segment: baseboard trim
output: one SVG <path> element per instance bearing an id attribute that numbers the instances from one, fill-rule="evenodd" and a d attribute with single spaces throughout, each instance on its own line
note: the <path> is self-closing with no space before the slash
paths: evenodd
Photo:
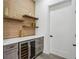
<path id="1" fill-rule="evenodd" d="M 67 59 L 67 58 L 54 54 L 49 54 L 52 55 L 53 55 L 60 58 Z"/>

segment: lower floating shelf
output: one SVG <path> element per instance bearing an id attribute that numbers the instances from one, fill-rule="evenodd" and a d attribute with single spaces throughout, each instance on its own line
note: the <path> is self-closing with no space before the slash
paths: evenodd
<path id="1" fill-rule="evenodd" d="M 24 25 L 21 27 L 32 28 L 40 28 L 38 26 L 32 27 L 34 26 L 28 26 Z"/>

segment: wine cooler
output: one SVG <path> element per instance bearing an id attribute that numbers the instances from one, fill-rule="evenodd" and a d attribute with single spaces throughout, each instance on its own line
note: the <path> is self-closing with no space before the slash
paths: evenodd
<path id="1" fill-rule="evenodd" d="M 29 59 L 29 48 L 28 41 L 24 42 L 19 43 L 19 59 Z"/>
<path id="2" fill-rule="evenodd" d="M 34 59 L 35 57 L 35 40 L 31 40 L 30 43 L 30 59 Z"/>
<path id="3" fill-rule="evenodd" d="M 43 44 L 44 40 L 43 42 L 44 37 L 39 37 L 41 38 L 37 38 L 26 41 L 22 42 L 20 42 L 18 48 L 19 46 L 19 59 L 34 59 L 43 52 Z"/>
<path id="4" fill-rule="evenodd" d="M 35 40 L 31 40 L 29 41 L 20 42 L 19 44 L 19 59 L 34 59 L 35 55 Z"/>

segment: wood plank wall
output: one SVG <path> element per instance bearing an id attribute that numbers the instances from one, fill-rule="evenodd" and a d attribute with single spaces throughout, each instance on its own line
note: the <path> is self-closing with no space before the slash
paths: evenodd
<path id="1" fill-rule="evenodd" d="M 30 16 L 34 16 L 35 17 L 35 3 L 32 0 L 4 0 L 4 15 L 10 16 L 9 17 L 18 18 L 24 20 L 24 22 L 16 21 L 15 20 L 7 19 L 4 18 L 4 27 L 3 28 L 4 28 L 4 35 L 3 36 L 4 36 L 4 39 L 6 39 L 6 38 L 15 38 L 15 37 L 20 37 L 21 36 L 23 37 L 23 36 L 35 35 L 35 28 L 34 28 L 31 26 L 32 25 L 32 23 L 35 23 L 35 20 L 31 18 L 28 18 L 28 17 L 24 18 L 22 17 L 23 15 L 30 15 Z M 24 24 L 25 26 L 30 26 L 30 27 L 23 27 Z M 5 17 L 5 16 L 4 16 Z"/>

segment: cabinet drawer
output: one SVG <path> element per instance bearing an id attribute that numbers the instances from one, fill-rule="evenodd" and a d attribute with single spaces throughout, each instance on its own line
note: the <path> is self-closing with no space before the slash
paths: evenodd
<path id="1" fill-rule="evenodd" d="M 44 42 L 43 39 L 39 38 L 38 37 L 35 41 L 36 47 L 41 46 L 43 46 Z"/>
<path id="2" fill-rule="evenodd" d="M 7 55 L 10 54 L 15 53 L 15 51 L 17 55 L 18 54 L 18 50 L 16 49 L 12 49 L 14 50 L 10 50 L 3 53 L 6 53 Z"/>
<path id="3" fill-rule="evenodd" d="M 16 43 L 17 44 L 13 44 L 7 45 L 3 47 L 3 51 L 7 51 L 15 49 L 18 49 L 18 44 Z"/>
<path id="4" fill-rule="evenodd" d="M 36 40 L 38 43 L 42 42 L 43 44 L 43 39 L 44 41 L 43 37 L 39 37 L 41 38 L 36 38 L 35 42 Z"/>
<path id="5" fill-rule="evenodd" d="M 3 57 L 3 59 L 18 59 L 18 51 L 15 49 L 10 51 L 4 52 Z"/>

